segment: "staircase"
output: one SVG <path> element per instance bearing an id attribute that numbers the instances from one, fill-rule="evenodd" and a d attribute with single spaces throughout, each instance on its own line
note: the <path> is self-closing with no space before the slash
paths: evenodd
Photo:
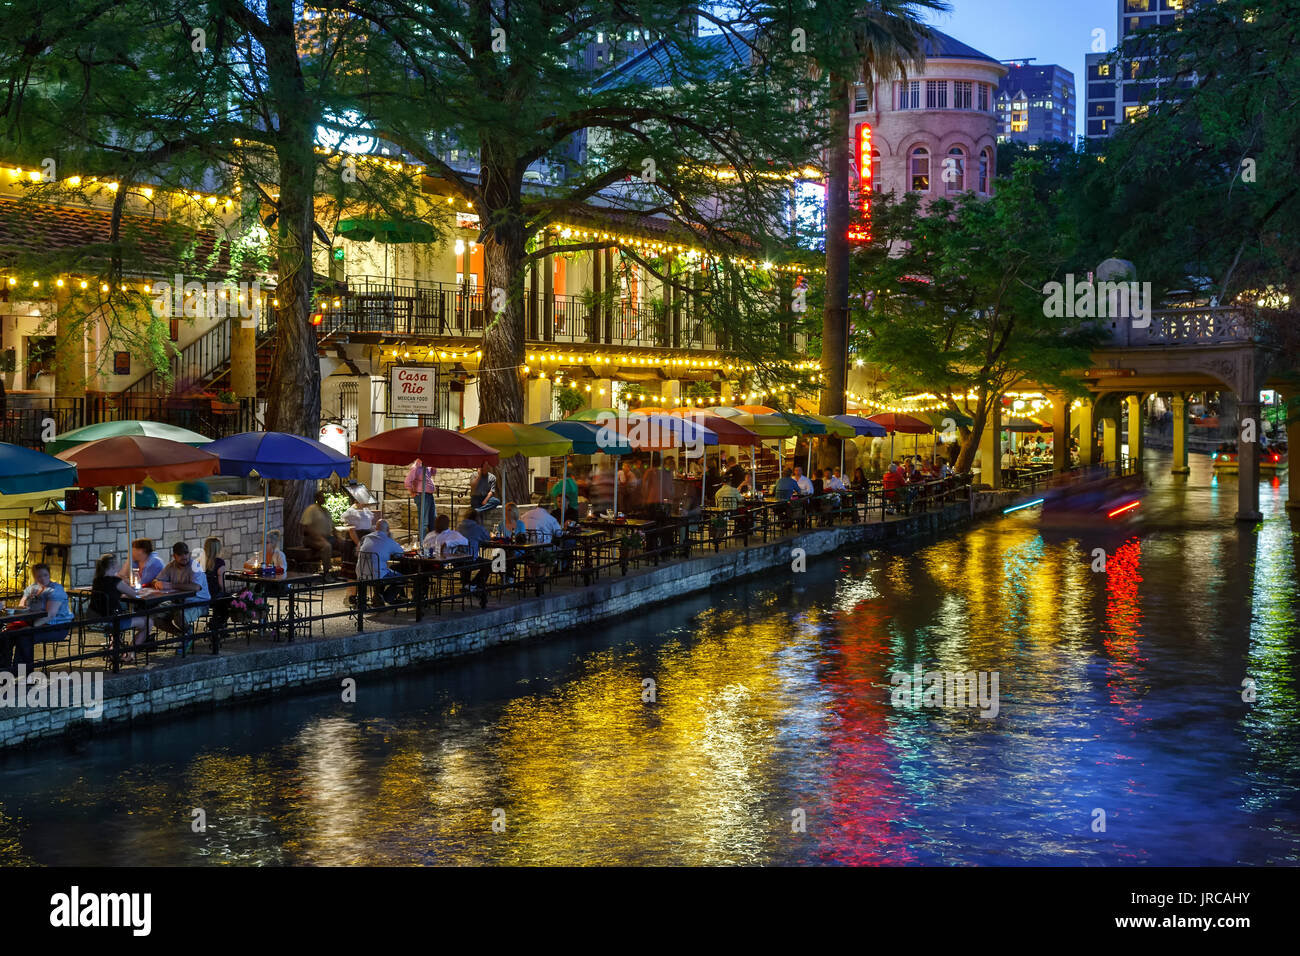
<path id="1" fill-rule="evenodd" d="M 229 384 L 232 334 L 237 317 L 227 317 L 218 322 L 198 338 L 184 347 L 170 358 L 170 377 L 173 391 L 196 392 L 214 392 L 229 388 Z M 257 362 L 257 392 L 263 396 L 270 372 L 272 344 L 274 336 L 274 319 L 272 315 L 257 331 L 255 351 Z M 168 391 L 156 371 L 150 370 L 122 390 L 126 396 L 161 394 Z"/>

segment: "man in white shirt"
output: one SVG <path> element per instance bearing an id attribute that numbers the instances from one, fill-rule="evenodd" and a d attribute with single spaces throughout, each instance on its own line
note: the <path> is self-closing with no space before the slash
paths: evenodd
<path id="1" fill-rule="evenodd" d="M 521 516 L 521 520 L 528 532 L 533 533 L 537 540 L 543 543 L 549 543 L 554 535 L 561 531 L 561 527 L 557 519 L 543 507 L 537 506 L 527 511 Z"/>
<path id="2" fill-rule="evenodd" d="M 715 494 L 715 504 L 717 508 L 733 510 L 739 507 L 742 499 L 741 492 L 731 483 L 729 471 L 728 477 L 724 479 L 724 483 Z"/>
<path id="3" fill-rule="evenodd" d="M 389 560 L 404 554 L 403 548 L 391 537 L 388 520 L 381 519 L 376 522 L 374 530 L 365 536 L 357 553 L 356 572 L 358 580 L 373 580 L 397 575 L 396 571 L 388 567 Z M 397 603 L 400 589 L 395 586 L 386 590 L 377 587 L 374 592 L 374 604 Z"/>
<path id="4" fill-rule="evenodd" d="M 840 469 L 837 467 L 833 469 L 832 477 L 828 481 L 826 490 L 834 492 L 843 492 L 847 490 L 841 475 Z"/>
<path id="5" fill-rule="evenodd" d="M 795 465 L 793 472 L 793 477 L 799 489 L 800 494 L 811 496 L 814 492 L 814 488 L 811 481 L 804 475 L 801 466 Z"/>
<path id="6" fill-rule="evenodd" d="M 434 529 L 427 534 L 422 543 L 424 548 L 432 551 L 434 557 L 443 557 L 447 555 L 449 549 L 456 547 L 468 547 L 469 543 L 468 539 L 459 532 L 450 528 L 450 518 L 443 513 L 435 519 Z"/>

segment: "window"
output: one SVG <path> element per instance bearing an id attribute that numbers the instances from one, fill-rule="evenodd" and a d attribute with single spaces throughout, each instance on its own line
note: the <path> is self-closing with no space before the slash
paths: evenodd
<path id="1" fill-rule="evenodd" d="M 1126 12 L 1133 13 L 1147 12 L 1151 10 L 1151 0 L 1126 0 Z"/>
<path id="2" fill-rule="evenodd" d="M 920 95 L 921 85 L 919 81 L 914 81 L 899 84 L 899 110 L 911 110 L 920 109 Z"/>
<path id="3" fill-rule="evenodd" d="M 925 147 L 917 147 L 910 153 L 911 177 L 911 191 L 922 192 L 930 191 L 930 157 L 928 151 Z"/>
<path id="4" fill-rule="evenodd" d="M 970 110 L 972 107 L 972 83 L 968 81 L 956 81 L 954 84 L 954 108 L 960 110 Z"/>
<path id="5" fill-rule="evenodd" d="M 986 148 L 980 152 L 979 160 L 978 175 L 979 176 L 978 191 L 982 194 L 988 195 L 991 191 L 991 184 L 990 179 L 992 163 L 992 153 L 991 149 Z"/>
<path id="6" fill-rule="evenodd" d="M 960 147 L 952 147 L 948 152 L 944 165 L 943 177 L 946 187 L 946 192 L 951 195 L 965 191 L 965 171 L 966 155 Z"/>
<path id="7" fill-rule="evenodd" d="M 869 86 L 863 85 L 855 86 L 853 112 L 864 112 L 871 109 L 871 91 Z"/>
<path id="8" fill-rule="evenodd" d="M 947 81 L 926 81 L 926 109 L 947 109 L 948 92 Z"/>
<path id="9" fill-rule="evenodd" d="M 870 167 L 872 186 L 872 191 L 879 193 L 883 191 L 883 184 L 881 178 L 881 162 L 879 150 L 873 149 L 871 153 Z"/>
<path id="10" fill-rule="evenodd" d="M 989 93 L 990 89 L 988 85 L 982 83 L 978 85 L 978 98 L 979 102 L 978 109 L 982 112 L 988 112 L 990 99 Z"/>

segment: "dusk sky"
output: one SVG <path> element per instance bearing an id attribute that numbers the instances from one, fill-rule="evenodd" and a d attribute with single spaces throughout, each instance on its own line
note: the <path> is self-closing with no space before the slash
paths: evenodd
<path id="1" fill-rule="evenodd" d="M 1083 84 L 1085 54 L 1091 51 L 1093 29 L 1105 29 L 1107 50 L 1115 45 L 1118 15 L 1116 0 L 949 0 L 952 9 L 949 13 L 936 15 L 928 22 L 959 40 L 999 60 L 1034 58 L 1038 64 L 1058 64 L 1072 71 L 1076 82 L 1076 129 L 1082 134 L 1086 91 Z"/>

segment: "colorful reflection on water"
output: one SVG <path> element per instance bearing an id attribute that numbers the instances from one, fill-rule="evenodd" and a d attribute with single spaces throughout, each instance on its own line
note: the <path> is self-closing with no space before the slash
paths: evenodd
<path id="1" fill-rule="evenodd" d="M 590 633 L 567 635 L 416 675 L 361 680 L 355 707 L 318 694 L 149 726 L 0 763 L 0 863 L 81 864 L 733 864 L 1283 864 L 1300 862 L 1300 706 L 1297 694 L 1297 535 L 1284 511 L 1286 485 L 1260 488 L 1266 519 L 1257 529 L 1234 524 L 1235 489 L 1213 483 L 1202 461 L 1188 481 L 1176 483 L 1155 467 L 1139 524 L 1073 534 L 1040 532 L 1034 510 L 997 518 L 956 537 L 909 550 L 812 562 L 807 573 L 719 589 Z M 998 673 L 1001 708 L 992 720 L 969 707 L 894 707 L 890 675 L 926 671 Z M 1093 572 L 1094 548 L 1105 549 L 1107 572 Z M 207 829 L 194 833 L 194 811 L 203 811 Z"/>

